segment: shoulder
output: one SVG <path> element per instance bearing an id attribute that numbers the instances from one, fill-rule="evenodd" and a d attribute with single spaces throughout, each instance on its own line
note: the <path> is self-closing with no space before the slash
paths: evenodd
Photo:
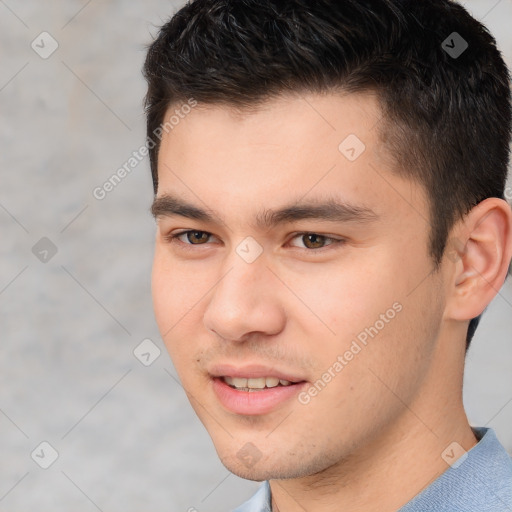
<path id="1" fill-rule="evenodd" d="M 512 459 L 498 439 L 493 429 L 481 427 L 472 427 L 479 441 L 473 448 L 466 453 L 425 489 L 398 511 L 400 512 L 502 512 L 510 512 L 512 508 Z"/>

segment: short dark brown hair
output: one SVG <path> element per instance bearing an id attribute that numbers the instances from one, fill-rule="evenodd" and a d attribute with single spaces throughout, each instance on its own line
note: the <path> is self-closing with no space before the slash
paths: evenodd
<path id="1" fill-rule="evenodd" d="M 197 0 L 186 3 L 161 29 L 156 39 L 149 47 L 143 71 L 149 86 L 145 101 L 148 137 L 159 128 L 170 105 L 193 98 L 199 103 L 220 104 L 248 108 L 285 92 L 376 92 L 383 114 L 378 134 L 396 163 L 395 172 L 423 184 L 430 201 L 430 252 L 437 270 L 445 252 L 451 227 L 478 203 L 489 197 L 503 198 L 507 175 L 512 113 L 508 70 L 491 34 L 460 5 L 450 0 Z M 149 151 L 155 195 L 158 187 L 157 161 L 160 144 L 158 139 Z M 479 321 L 480 316 L 469 323 L 466 350 Z"/>

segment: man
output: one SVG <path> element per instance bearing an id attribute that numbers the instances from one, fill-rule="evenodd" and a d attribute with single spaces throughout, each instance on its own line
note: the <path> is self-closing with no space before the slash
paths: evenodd
<path id="1" fill-rule="evenodd" d="M 158 223 L 152 282 L 156 321 L 191 404 L 211 436 L 222 463 L 239 477 L 263 482 L 257 494 L 237 511 L 379 511 L 512 511 L 512 462 L 491 428 L 470 427 L 462 402 L 464 358 L 480 316 L 503 285 L 512 256 L 512 211 L 504 197 L 511 127 L 511 109 L 508 71 L 491 35 L 459 5 L 446 0 L 197 0 L 184 6 L 162 29 L 149 49 L 143 72 L 149 84 L 146 102 L 155 199 L 151 209 Z"/>

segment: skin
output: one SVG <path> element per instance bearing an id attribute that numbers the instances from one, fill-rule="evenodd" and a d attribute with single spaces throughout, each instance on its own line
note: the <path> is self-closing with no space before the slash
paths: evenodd
<path id="1" fill-rule="evenodd" d="M 221 461 L 232 472 L 248 480 L 270 480 L 274 510 L 323 512 L 339 510 L 392 512 L 406 503 L 449 467 L 441 455 L 453 441 L 467 451 L 477 443 L 462 405 L 462 386 L 466 333 L 469 320 L 482 312 L 502 286 L 512 254 L 512 214 L 507 202 L 492 197 L 477 205 L 449 234 L 454 247 L 436 272 L 428 251 L 429 219 L 427 198 L 421 185 L 394 175 L 392 161 L 379 139 L 376 127 L 381 116 L 377 99 L 369 94 L 330 94 L 280 95 L 248 113 L 220 105 L 199 105 L 163 138 L 159 156 L 157 197 L 172 193 L 199 207 L 214 210 L 225 222 L 215 225 L 178 216 L 158 215 L 152 286 L 155 315 L 161 333 L 191 404 L 212 438 Z M 305 405 L 294 397 L 264 415 L 236 414 L 225 409 L 215 395 L 209 371 L 214 363 L 261 364 L 299 376 L 312 386 L 351 345 L 357 335 L 372 325 L 397 302 L 402 308 L 322 390 Z M 330 195 L 372 209 L 380 217 L 371 223 L 306 220 L 259 231 L 251 223 L 263 208 L 278 208 L 293 201 Z M 348 134 L 356 134 L 367 148 L 355 161 L 349 161 L 337 148 Z M 246 263 L 235 250 L 248 235 L 259 243 L 263 252 L 253 263 Z M 309 232 L 346 240 L 343 244 L 310 243 L 296 232 Z M 207 231 L 206 240 L 183 236 L 172 244 L 164 236 L 187 229 Z M 249 442 L 260 458 L 250 467 L 236 454 Z"/>

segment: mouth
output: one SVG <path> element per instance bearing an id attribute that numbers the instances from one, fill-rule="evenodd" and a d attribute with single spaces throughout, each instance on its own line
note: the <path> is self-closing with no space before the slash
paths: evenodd
<path id="1" fill-rule="evenodd" d="M 281 379 L 277 377 L 242 378 L 236 377 L 225 376 L 220 378 L 231 388 L 241 391 L 250 392 L 260 391 L 273 388 L 290 386 L 297 383 L 285 379 Z"/>
<path id="2" fill-rule="evenodd" d="M 306 381 L 286 373 L 277 371 L 267 367 L 257 366 L 238 368 L 231 366 L 218 366 L 210 373 L 213 391 L 215 396 L 222 407 L 229 412 L 241 415 L 251 416 L 268 414 L 276 409 L 291 405 L 293 398 L 308 385 Z"/>

